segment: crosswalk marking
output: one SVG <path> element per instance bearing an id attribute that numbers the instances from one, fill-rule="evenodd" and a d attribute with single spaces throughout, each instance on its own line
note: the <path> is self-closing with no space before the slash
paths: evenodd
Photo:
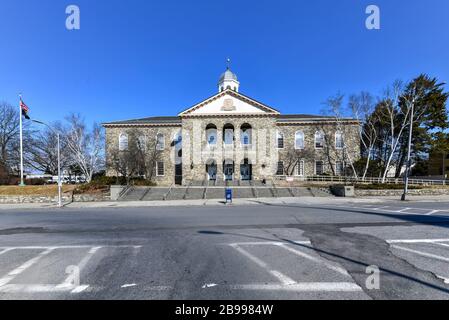
<path id="1" fill-rule="evenodd" d="M 13 280 L 16 276 L 20 274 L 25 270 L 27 269 L 37 262 L 43 257 L 48 254 L 52 252 L 56 248 L 48 248 L 48 249 L 42 252 L 35 257 L 29 260 L 20 266 L 10 272 L 4 277 L 0 279 L 0 287 L 3 286 Z"/>

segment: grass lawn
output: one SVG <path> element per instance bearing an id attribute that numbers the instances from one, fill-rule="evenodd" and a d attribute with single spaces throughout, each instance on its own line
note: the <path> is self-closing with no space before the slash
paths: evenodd
<path id="1" fill-rule="evenodd" d="M 49 185 L 47 186 L 27 186 L 23 187 L 15 186 L 0 186 L 0 196 L 17 196 L 21 195 L 38 196 L 58 196 L 58 189 L 57 185 Z M 63 192 L 65 193 L 74 190 L 76 186 L 71 185 L 63 186 Z"/>

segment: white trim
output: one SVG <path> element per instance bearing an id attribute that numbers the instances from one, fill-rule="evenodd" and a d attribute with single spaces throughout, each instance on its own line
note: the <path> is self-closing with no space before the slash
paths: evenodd
<path id="1" fill-rule="evenodd" d="M 325 170 L 324 169 L 324 161 L 322 160 L 315 160 L 314 167 L 314 174 L 317 175 L 318 175 L 317 170 L 317 163 L 320 162 L 322 163 L 322 173 L 321 171 L 320 175 L 324 174 Z"/>
<path id="2" fill-rule="evenodd" d="M 336 133 L 335 131 L 335 146 L 336 150 L 343 150 L 344 148 L 345 143 L 344 142 L 344 136 L 342 132 L 341 131 L 337 131 Z M 341 137 L 342 142 L 342 146 L 340 147 L 338 146 L 337 141 L 337 135 L 340 135 Z"/>
<path id="3" fill-rule="evenodd" d="M 129 137 L 127 133 L 123 132 L 122 131 L 119 135 L 118 143 L 118 147 L 119 151 L 127 151 L 129 148 Z M 126 143 L 126 146 L 127 147 L 121 146 Z M 124 140 L 122 143 L 122 139 L 126 139 L 126 142 Z"/>
<path id="4" fill-rule="evenodd" d="M 299 130 L 295 132 L 294 140 L 294 144 L 295 150 L 304 150 L 305 148 L 305 134 L 303 130 Z M 297 140 L 298 133 L 302 135 L 302 147 L 298 147 Z"/>
<path id="5" fill-rule="evenodd" d="M 303 160 L 299 160 L 295 167 L 295 173 L 294 175 L 298 177 L 304 177 L 305 175 L 305 161 Z M 300 166 L 302 163 L 302 174 L 300 174 Z"/>
<path id="6" fill-rule="evenodd" d="M 316 131 L 314 137 L 314 144 L 315 150 L 323 150 L 325 145 L 325 133 L 322 131 Z M 321 134 L 322 136 L 323 144 L 322 142 L 322 147 L 317 147 L 317 134 Z"/>
<path id="7" fill-rule="evenodd" d="M 160 132 L 159 131 L 156 135 L 156 149 L 159 151 L 164 151 L 165 149 L 166 142 L 165 141 L 166 137 L 165 139 L 165 134 L 164 134 Z M 162 147 L 159 147 L 159 136 L 162 136 Z"/>
<path id="8" fill-rule="evenodd" d="M 165 162 L 163 161 L 156 161 L 156 176 L 159 177 L 165 177 Z M 164 172 L 161 176 L 159 173 L 159 164 L 162 163 L 163 165 L 163 172 Z"/>

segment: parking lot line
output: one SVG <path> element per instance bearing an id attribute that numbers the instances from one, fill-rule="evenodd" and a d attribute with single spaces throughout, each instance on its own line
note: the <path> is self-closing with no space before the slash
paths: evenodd
<path id="1" fill-rule="evenodd" d="M 231 285 L 230 288 L 234 290 L 261 290 L 282 291 L 305 292 L 358 292 L 363 291 L 361 287 L 354 283 L 348 282 L 304 282 L 302 283 L 297 283 L 288 285 L 278 284 L 260 284 L 238 285 Z"/>
<path id="2" fill-rule="evenodd" d="M 401 243 L 407 244 L 420 243 L 432 243 L 449 242 L 449 238 L 445 238 L 447 239 L 402 239 L 386 240 L 386 242 L 390 244 Z"/>
<path id="3" fill-rule="evenodd" d="M 435 244 L 440 246 L 449 247 L 449 244 L 441 243 L 435 243 Z"/>
<path id="4" fill-rule="evenodd" d="M 325 266 L 329 269 L 330 269 L 346 276 L 349 276 L 347 272 L 347 271 L 340 267 L 333 265 L 329 263 L 323 259 L 315 257 L 312 256 L 308 254 L 293 248 L 289 247 L 284 244 L 280 245 L 279 246 L 292 253 L 303 258 L 305 258 L 312 261 Z"/>
<path id="5" fill-rule="evenodd" d="M 81 245 L 77 246 L 29 246 L 7 247 L 0 247 L 1 250 L 7 250 L 5 249 L 12 250 L 45 250 L 50 248 L 57 249 L 82 249 L 96 247 L 95 245 Z M 139 249 L 143 247 L 139 245 L 138 245 L 105 245 L 107 246 L 102 246 L 102 248 L 130 248 Z"/>
<path id="6" fill-rule="evenodd" d="M 1 251 L 0 252 L 0 256 L 10 251 L 14 250 L 14 248 L 7 248 L 9 249 L 4 249 Z"/>
<path id="7" fill-rule="evenodd" d="M 275 246 L 278 245 L 282 245 L 287 244 L 286 242 L 274 241 L 267 241 L 265 242 L 260 241 L 256 242 L 245 242 L 227 243 L 223 244 L 233 246 L 237 245 L 238 246 L 245 246 L 252 245 L 250 246 L 269 245 Z M 311 245 L 311 242 L 309 241 L 292 241 L 292 243 L 306 245 Z"/>
<path id="8" fill-rule="evenodd" d="M 429 253 L 417 250 L 415 250 L 403 247 L 396 245 L 392 245 L 392 247 L 397 249 L 405 251 L 416 254 L 422 256 L 426 257 L 431 258 L 442 261 L 449 262 L 449 258 L 442 256 Z"/>
<path id="9" fill-rule="evenodd" d="M 255 263 L 259 266 L 267 271 L 276 278 L 284 285 L 289 285 L 297 283 L 292 279 L 287 276 L 276 270 L 271 270 L 267 264 L 258 258 L 242 248 L 239 246 L 234 244 L 230 246 L 235 249 L 240 253 Z"/>
<path id="10" fill-rule="evenodd" d="M 1 287 L 13 280 L 16 276 L 20 274 L 25 270 L 32 266 L 34 264 L 38 262 L 41 258 L 55 250 L 55 248 L 46 248 L 48 249 L 40 253 L 35 257 L 29 260 L 20 266 L 8 273 L 5 277 L 1 278 L 0 279 L 0 287 Z"/>

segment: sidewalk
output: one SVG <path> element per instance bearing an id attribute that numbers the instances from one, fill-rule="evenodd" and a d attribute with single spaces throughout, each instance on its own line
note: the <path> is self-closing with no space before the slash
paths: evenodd
<path id="1" fill-rule="evenodd" d="M 232 204 L 227 204 L 234 206 L 248 206 L 269 205 L 282 204 L 313 205 L 317 204 L 328 205 L 342 204 L 361 203 L 375 203 L 396 202 L 400 200 L 398 197 L 388 196 L 383 197 L 346 198 L 324 197 L 276 198 L 235 199 Z M 96 202 L 77 202 L 66 204 L 64 208 L 74 209 L 93 208 L 124 208 L 155 207 L 171 207 L 202 206 L 225 206 L 224 200 L 173 200 L 169 201 L 132 201 L 120 202 L 116 201 Z M 32 204 L 0 204 L 0 210 L 38 209 L 58 209 L 57 204 L 30 203 Z M 409 196 L 407 202 L 449 202 L 449 196 Z"/>

